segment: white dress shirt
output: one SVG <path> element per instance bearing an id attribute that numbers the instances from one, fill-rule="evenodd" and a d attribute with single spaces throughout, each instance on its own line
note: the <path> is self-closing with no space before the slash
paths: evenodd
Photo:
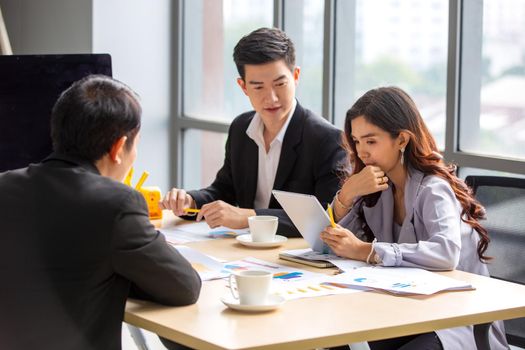
<path id="1" fill-rule="evenodd" d="M 256 112 L 245 133 L 258 145 L 258 169 L 257 188 L 254 203 L 254 209 L 265 209 L 269 207 L 269 204 L 281 153 L 283 139 L 292 116 L 295 110 L 297 102 L 294 98 L 292 107 L 283 126 L 270 144 L 268 153 L 266 150 L 263 134 L 264 130 L 264 123 Z"/>

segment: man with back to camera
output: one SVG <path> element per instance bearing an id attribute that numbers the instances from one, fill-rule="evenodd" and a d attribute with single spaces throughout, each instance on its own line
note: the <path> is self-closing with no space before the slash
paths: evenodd
<path id="1" fill-rule="evenodd" d="M 141 111 L 137 95 L 124 84 L 105 76 L 89 76 L 75 83 L 60 96 L 52 111 L 51 132 L 54 152 L 41 163 L 0 174 L 0 250 L 0 280 L 0 349 L 120 349 L 122 324 L 125 304 L 128 294 L 168 305 L 187 305 L 197 302 L 202 281 L 189 263 L 174 249 L 167 244 L 164 238 L 150 223 L 145 200 L 139 192 L 121 183 L 136 158 Z"/>
<path id="2" fill-rule="evenodd" d="M 345 152 L 341 145 L 341 132 L 327 121 L 301 106 L 295 99 L 295 92 L 301 69 L 295 66 L 295 53 L 293 43 L 284 32 L 278 29 L 260 28 L 241 39 L 235 47 L 233 56 L 240 76 L 237 83 L 250 100 L 254 110 L 240 115 L 231 124 L 226 145 L 225 160 L 214 181 L 209 187 L 200 190 L 190 191 L 174 188 L 166 194 L 161 204 L 162 208 L 172 210 L 175 215 L 186 217 L 184 208 L 201 208 L 196 220 L 204 218 L 210 227 L 225 226 L 232 228 L 248 227 L 248 217 L 255 215 L 274 215 L 279 217 L 278 233 L 290 237 L 297 237 L 299 233 L 271 193 L 272 189 L 311 194 L 315 195 L 324 206 L 331 201 L 340 184 L 340 173 L 346 170 L 347 164 Z"/>

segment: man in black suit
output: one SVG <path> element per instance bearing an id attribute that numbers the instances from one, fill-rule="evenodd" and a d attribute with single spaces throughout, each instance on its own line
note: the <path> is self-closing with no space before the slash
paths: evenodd
<path id="1" fill-rule="evenodd" d="M 300 68 L 295 65 L 294 45 L 285 33 L 278 29 L 261 28 L 240 39 L 234 50 L 234 59 L 239 73 L 238 84 L 249 99 L 255 111 L 242 114 L 233 121 L 229 130 L 224 164 L 217 174 L 215 181 L 207 188 L 189 192 L 175 188 L 168 192 L 161 203 L 162 208 L 171 209 L 177 216 L 184 216 L 184 208 L 201 208 L 196 220 L 204 218 L 211 227 L 223 225 L 232 228 L 248 227 L 248 217 L 255 215 L 274 215 L 279 217 L 278 233 L 291 237 L 300 236 L 297 230 L 271 193 L 272 189 L 311 194 L 315 195 L 324 206 L 331 201 L 340 184 L 340 179 L 347 166 L 345 151 L 341 145 L 341 132 L 327 121 L 301 106 L 295 99 L 295 90 L 299 80 Z"/>
<path id="2" fill-rule="evenodd" d="M 150 223 L 145 200 L 139 192 L 121 183 L 136 157 L 141 111 L 137 96 L 129 87 L 108 77 L 90 76 L 75 83 L 60 96 L 52 111 L 52 139 L 55 152 L 41 163 L 0 174 L 0 335 L 0 349 L 121 349 L 121 330 L 125 304 L 128 294 L 172 306 L 195 304 L 202 284 L 198 274 L 178 252 L 167 244 L 164 238 Z"/>

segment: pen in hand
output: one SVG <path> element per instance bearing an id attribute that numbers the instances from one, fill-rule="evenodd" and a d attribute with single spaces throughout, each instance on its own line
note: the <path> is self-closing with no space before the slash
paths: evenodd
<path id="1" fill-rule="evenodd" d="M 329 216 L 331 227 L 334 228 L 336 227 L 335 221 L 334 220 L 333 211 L 330 205 L 331 204 L 327 204 L 327 211 Z"/>

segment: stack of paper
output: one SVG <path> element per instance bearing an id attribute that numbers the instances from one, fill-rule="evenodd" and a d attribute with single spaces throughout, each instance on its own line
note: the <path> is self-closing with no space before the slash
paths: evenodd
<path id="1" fill-rule="evenodd" d="M 279 253 L 279 257 L 282 259 L 292 261 L 303 264 L 321 268 L 326 267 L 331 267 L 335 266 L 344 271 L 348 271 L 357 268 L 367 266 L 367 263 L 340 257 L 334 254 L 320 253 L 308 248 L 304 249 L 286 250 Z"/>

